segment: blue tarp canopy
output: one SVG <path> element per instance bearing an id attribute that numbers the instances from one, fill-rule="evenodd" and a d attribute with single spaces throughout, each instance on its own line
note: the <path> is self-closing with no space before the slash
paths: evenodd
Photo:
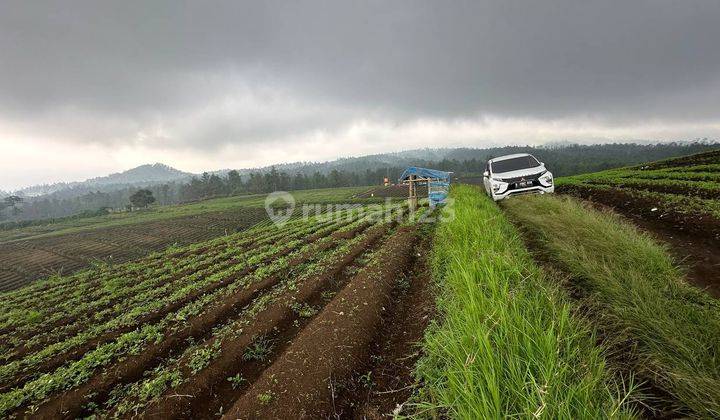
<path id="1" fill-rule="evenodd" d="M 427 184 L 428 188 L 428 197 L 430 201 L 430 205 L 434 207 L 435 205 L 444 203 L 448 193 L 451 173 L 437 170 L 417 167 L 412 166 L 406 169 L 400 177 L 400 182 L 408 181 L 413 175 L 422 184 Z M 417 200 L 416 196 L 411 192 L 415 200 Z"/>
<path id="2" fill-rule="evenodd" d="M 450 172 L 447 172 L 431 169 L 416 167 L 412 166 L 407 168 L 402 174 L 400 178 L 400 182 L 407 180 L 413 175 L 415 175 L 419 178 L 425 178 L 444 181 L 449 182 L 450 178 Z"/>

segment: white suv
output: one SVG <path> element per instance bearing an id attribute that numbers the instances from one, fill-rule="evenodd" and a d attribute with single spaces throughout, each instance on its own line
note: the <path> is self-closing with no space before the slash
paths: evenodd
<path id="1" fill-rule="evenodd" d="M 523 153 L 503 156 L 488 160 L 483 176 L 484 186 L 489 196 L 496 201 L 501 200 L 515 194 L 530 193 L 554 193 L 553 174 L 545 168 L 544 163 L 540 162 L 532 155 Z"/>

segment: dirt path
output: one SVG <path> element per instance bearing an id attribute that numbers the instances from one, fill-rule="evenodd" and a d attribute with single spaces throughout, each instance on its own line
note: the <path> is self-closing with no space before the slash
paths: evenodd
<path id="1" fill-rule="evenodd" d="M 686 277 L 689 283 L 706 290 L 714 297 L 720 298 L 720 222 L 704 215 L 682 213 L 662 208 L 652 201 L 635 198 L 618 190 L 591 191 L 578 188 L 573 188 L 562 191 L 569 194 L 586 200 L 600 207 L 609 208 L 622 215 L 642 229 L 648 232 L 659 241 L 667 244 L 678 261 L 687 271 Z"/>

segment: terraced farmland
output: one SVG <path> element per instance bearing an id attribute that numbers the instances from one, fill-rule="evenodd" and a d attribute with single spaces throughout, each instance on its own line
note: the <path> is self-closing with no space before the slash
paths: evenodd
<path id="1" fill-rule="evenodd" d="M 667 247 L 608 209 L 598 210 L 571 197 L 529 196 L 519 200 L 510 200 L 501 205 L 525 234 L 529 248 L 545 268 L 557 272 L 558 284 L 564 287 L 576 307 L 576 312 L 591 322 L 608 351 L 608 363 L 625 382 L 625 389 L 637 389 L 631 398 L 638 413 L 646 417 L 675 418 L 717 418 L 720 413 L 720 366 L 717 351 L 720 346 L 720 304 L 717 299 L 690 285 L 678 263 L 669 253 Z"/>
<path id="2" fill-rule="evenodd" d="M 93 415 L 104 417 L 138 415 L 163 418 L 228 416 L 233 417 L 272 417 L 290 413 L 331 413 L 328 383 L 350 387 L 373 366 L 371 355 L 384 350 L 376 346 L 383 320 L 401 311 L 419 311 L 394 302 L 415 282 L 418 259 L 414 248 L 424 238 L 415 222 L 406 218 L 402 204 L 357 215 L 361 210 L 346 210 L 292 220 L 281 228 L 267 224 L 205 242 L 170 249 L 124 264 L 102 265 L 68 276 L 57 276 L 4 295 L 0 307 L 0 360 L 0 417 L 29 415 L 40 418 L 70 418 Z M 348 410 L 361 407 L 355 395 L 345 391 L 344 403 Z M 400 340 L 419 340 L 425 327 Z M 339 403 L 344 392 L 339 388 L 332 390 Z M 402 323 L 416 318 L 411 314 L 402 314 Z M 395 344 L 412 354 L 412 346 Z M 299 369 L 305 375 L 296 375 L 292 369 Z M 402 359 L 413 360 L 401 352 Z"/>
<path id="3" fill-rule="evenodd" d="M 673 417 L 716 418 L 720 413 L 720 367 L 715 349 L 720 348 L 720 307 L 716 299 L 689 284 L 682 268 L 662 244 L 598 203 L 589 204 L 568 196 L 523 196 L 496 205 L 477 186 L 457 185 L 451 189 L 451 204 L 435 213 L 424 207 L 411 216 L 403 202 L 326 210 L 303 218 L 298 213 L 282 226 L 261 222 L 247 229 L 186 245 L 178 245 L 123 263 L 98 263 L 74 274 L 56 275 L 0 296 L 0 418 L 68 418 L 380 418 L 393 414 L 423 418 L 616 418 Z M 439 216 L 441 222 L 421 223 L 426 215 Z"/>
<path id="4" fill-rule="evenodd" d="M 680 260 L 688 267 L 690 280 L 700 287 L 705 288 L 714 295 L 720 297 L 720 186 L 720 150 L 660 161 L 642 165 L 557 179 L 558 192 L 573 195 L 613 209 L 629 218 L 635 223 L 669 245 Z"/>
<path id="5" fill-rule="evenodd" d="M 558 179 L 558 192 L 573 194 L 585 198 L 592 198 L 599 202 L 616 207 L 627 213 L 635 213 L 647 219 L 662 220 L 679 228 L 715 238 L 720 238 L 720 162 L 720 150 L 695 155 L 661 161 L 637 166 L 562 178 Z"/>

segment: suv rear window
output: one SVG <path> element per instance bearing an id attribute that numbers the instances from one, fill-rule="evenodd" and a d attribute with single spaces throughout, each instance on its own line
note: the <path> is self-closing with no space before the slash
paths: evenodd
<path id="1" fill-rule="evenodd" d="M 513 171 L 517 170 L 533 168 L 541 165 L 533 156 L 522 156 L 518 157 L 494 162 L 492 162 L 492 168 L 494 173 L 500 173 Z"/>

